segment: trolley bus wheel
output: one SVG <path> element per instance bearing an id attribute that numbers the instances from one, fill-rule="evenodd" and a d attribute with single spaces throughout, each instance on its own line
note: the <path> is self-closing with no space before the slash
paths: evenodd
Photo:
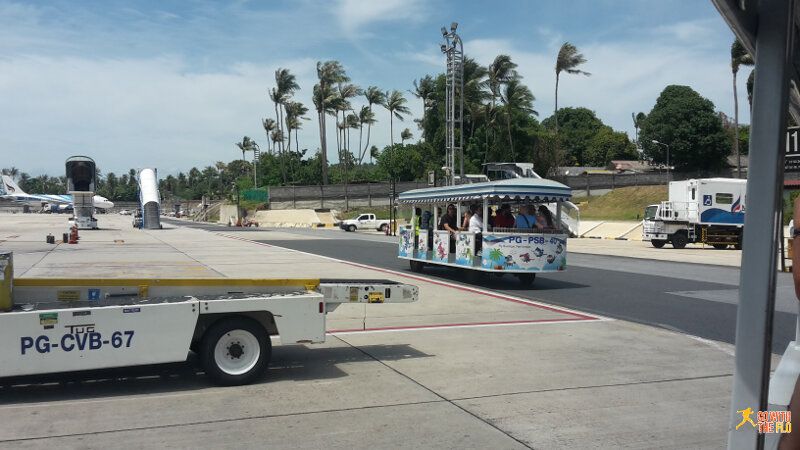
<path id="1" fill-rule="evenodd" d="M 529 274 L 525 273 L 523 274 L 519 274 L 517 275 L 519 279 L 520 283 L 523 287 L 527 287 L 532 285 L 535 279 L 536 274 L 534 273 Z"/>
<path id="2" fill-rule="evenodd" d="M 231 317 L 219 321 L 206 331 L 203 337 L 201 345 L 200 358 L 206 373 L 212 380 L 221 385 L 240 385 L 250 383 L 263 373 L 269 361 L 271 352 L 271 342 L 265 329 L 257 322 L 251 319 L 243 317 Z"/>
<path id="3" fill-rule="evenodd" d="M 416 273 L 422 272 L 424 265 L 424 263 L 418 261 L 412 260 L 410 260 L 410 267 L 413 272 L 418 272 Z"/>

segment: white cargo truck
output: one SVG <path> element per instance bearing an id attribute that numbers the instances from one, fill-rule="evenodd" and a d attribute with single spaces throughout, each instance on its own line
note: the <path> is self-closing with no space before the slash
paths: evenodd
<path id="1" fill-rule="evenodd" d="M 684 248 L 687 243 L 696 243 L 709 244 L 720 250 L 732 246 L 737 249 L 741 249 L 746 205 L 746 180 L 726 178 L 708 178 L 669 182 L 669 200 L 646 208 L 643 224 L 643 241 L 649 241 L 658 249 L 670 242 L 675 249 Z"/>
<path id="2" fill-rule="evenodd" d="M 418 299 L 418 289 L 414 286 L 382 280 L 248 279 L 18 279 L 6 284 L 6 300 L 10 289 L 13 302 L 5 305 L 6 311 L 0 313 L 0 334 L 5 344 L 0 347 L 0 374 L 2 378 L 186 361 L 190 350 L 196 352 L 207 376 L 224 386 L 250 383 L 265 371 L 271 354 L 271 336 L 279 335 L 282 344 L 307 344 L 324 342 L 326 335 L 326 315 L 343 303 L 370 303 L 413 302 Z"/>

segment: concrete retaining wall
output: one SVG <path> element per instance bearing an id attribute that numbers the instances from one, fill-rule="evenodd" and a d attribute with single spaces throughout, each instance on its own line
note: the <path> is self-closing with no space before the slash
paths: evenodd
<path id="1" fill-rule="evenodd" d="M 275 210 L 257 211 L 255 214 L 255 221 L 258 222 L 260 227 L 312 227 L 321 222 L 320 218 L 313 209 L 297 209 L 295 210 Z"/>
<path id="2" fill-rule="evenodd" d="M 224 224 L 228 224 L 233 216 L 234 221 L 238 219 L 239 215 L 237 213 L 237 205 L 220 205 L 220 212 L 219 216 L 218 223 Z"/>

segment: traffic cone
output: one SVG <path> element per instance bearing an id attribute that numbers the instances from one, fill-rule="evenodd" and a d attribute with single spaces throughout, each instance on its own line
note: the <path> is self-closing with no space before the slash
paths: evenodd
<path id="1" fill-rule="evenodd" d="M 69 239 L 69 244 L 77 244 L 79 239 L 77 226 L 73 226 L 71 230 L 70 236 Z"/>

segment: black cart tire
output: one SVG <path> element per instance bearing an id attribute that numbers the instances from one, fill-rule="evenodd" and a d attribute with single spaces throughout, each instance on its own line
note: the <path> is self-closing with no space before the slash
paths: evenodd
<path id="1" fill-rule="evenodd" d="M 527 274 L 522 273 L 524 274 L 519 274 L 517 275 L 519 279 L 520 283 L 523 287 L 528 287 L 532 285 L 534 283 L 536 275 L 535 273 Z"/>
<path id="2" fill-rule="evenodd" d="M 677 233 L 672 235 L 672 239 L 671 240 L 673 248 L 678 249 L 684 249 L 688 242 L 687 236 L 682 233 Z"/>
<path id="3" fill-rule="evenodd" d="M 424 265 L 425 264 L 419 261 L 411 260 L 410 261 L 410 269 L 414 272 L 418 272 L 416 273 L 422 272 Z"/>
<path id="4" fill-rule="evenodd" d="M 215 383 L 222 385 L 238 385 L 247 384 L 253 381 L 263 373 L 267 366 L 271 356 L 271 342 L 266 331 L 259 323 L 252 319 L 244 317 L 230 317 L 219 321 L 210 327 L 203 336 L 200 351 L 200 358 L 206 373 Z"/>

